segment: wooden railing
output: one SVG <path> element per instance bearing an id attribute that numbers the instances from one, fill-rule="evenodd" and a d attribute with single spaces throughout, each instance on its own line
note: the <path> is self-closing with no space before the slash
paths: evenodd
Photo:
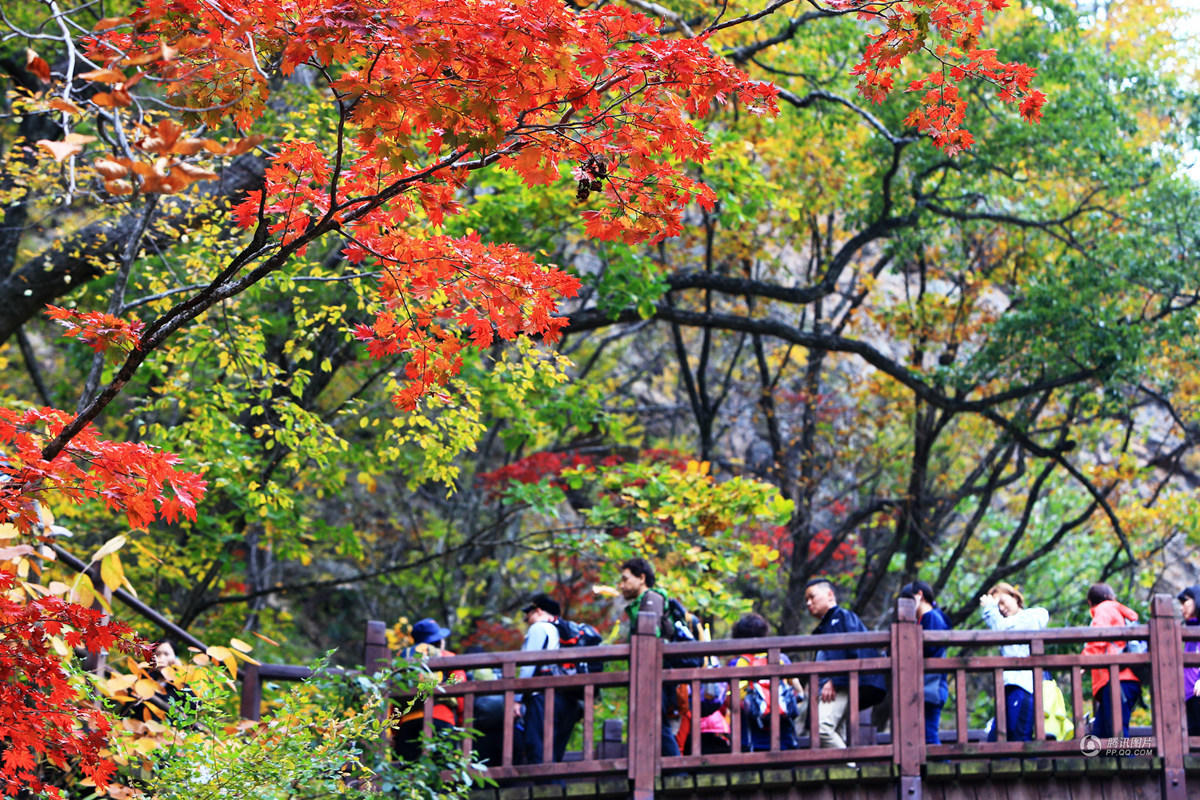
<path id="1" fill-rule="evenodd" d="M 1121 731 L 1118 672 L 1125 666 L 1148 664 L 1152 670 L 1148 697 L 1152 728 L 1144 742 L 1162 762 L 1162 797 L 1171 800 L 1187 798 L 1184 758 L 1191 746 L 1200 749 L 1200 737 L 1187 738 L 1184 711 L 1183 667 L 1200 665 L 1200 654 L 1183 654 L 1183 642 L 1200 640 L 1200 628 L 1182 627 L 1170 596 L 1155 596 L 1148 623 L 1120 628 L 1053 628 L 1040 631 L 922 631 L 911 600 L 898 600 L 896 620 L 887 631 L 817 636 L 793 636 L 694 643 L 665 643 L 656 636 L 657 616 L 643 612 L 628 643 L 587 649 L 587 658 L 609 661 L 610 669 L 598 674 L 516 677 L 521 665 L 548 665 L 564 659 L 561 651 L 487 653 L 429 660 L 430 670 L 499 668 L 502 678 L 444 685 L 438 698 L 463 697 L 466 726 L 471 724 L 476 696 L 504 694 L 501 761 L 487 770 L 497 780 L 611 776 L 629 780 L 632 797 L 652 798 L 657 774 L 753 767 L 880 762 L 894 764 L 902 796 L 920 796 L 922 768 L 929 761 L 1024 757 L 1083 757 L 1090 697 L 1085 696 L 1084 670 L 1108 669 L 1115 721 L 1113 731 Z M 819 748 L 818 703 L 808 704 L 808 736 L 799 749 L 780 750 L 780 715 L 771 715 L 769 751 L 742 752 L 740 702 L 729 703 L 732 753 L 701 754 L 699 726 L 693 726 L 690 755 L 662 757 L 660 748 L 663 687 L 689 684 L 692 719 L 700 719 L 701 683 L 727 682 L 731 698 L 740 698 L 740 681 L 769 677 L 774 698 L 780 680 L 798 678 L 811 698 L 817 698 L 822 677 L 845 674 L 849 681 L 848 748 L 835 750 Z M 1053 672 L 1063 690 L 1076 726 L 1073 740 L 1056 741 L 1045 734 L 1041 680 L 1034 680 L 1034 740 L 1005 742 L 1004 669 Z M 554 694 L 569 689 L 583 690 L 582 745 L 579 760 L 550 764 Z M 514 710 L 525 690 L 546 692 L 543 764 L 514 763 Z M 945 673 L 954 704 L 952 742 L 926 746 L 924 729 L 924 671 Z M 597 692 L 623 694 L 628 703 L 627 755 L 601 758 L 596 747 Z M 890 733 L 864 742 L 859 729 L 858 688 L 867 673 L 885 673 L 890 687 Z M 994 702 L 998 742 L 973 741 L 969 736 L 970 686 L 978 684 L 980 674 Z M 667 669 L 662 665 L 673 656 L 715 656 L 723 664 L 745 653 L 767 653 L 767 665 Z M 1087 641 L 1147 640 L 1148 652 L 1084 656 L 1080 652 Z M 884 654 L 877 658 L 823 662 L 809 660 L 818 649 L 875 648 Z M 973 652 L 1017 642 L 1030 644 L 1031 656 L 1015 658 Z M 958 655 L 925 659 L 922 651 L 925 644 L 945 645 Z M 435 698 L 426 699 L 424 709 L 428 727 Z"/>

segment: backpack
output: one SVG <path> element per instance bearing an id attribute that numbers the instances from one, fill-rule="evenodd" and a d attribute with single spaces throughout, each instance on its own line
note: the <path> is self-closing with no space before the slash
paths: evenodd
<path id="1" fill-rule="evenodd" d="M 1150 686 L 1152 678 L 1151 665 L 1147 663 L 1127 666 L 1143 686 Z M 1127 640 L 1121 652 L 1133 654 L 1144 654 L 1148 652 L 1148 642 L 1144 640 Z M 1125 618 L 1124 626 L 1136 625 L 1139 623 Z"/>
<path id="2" fill-rule="evenodd" d="M 581 623 L 559 618 L 553 623 L 558 631 L 560 649 L 597 646 L 603 643 L 603 638 L 594 627 L 586 623 Z M 566 662 L 553 665 L 552 670 L 553 674 L 594 674 L 604 671 L 604 661 L 597 659 L 582 659 L 574 662 Z"/>
<path id="3" fill-rule="evenodd" d="M 690 615 L 677 599 L 673 598 L 664 602 L 664 609 L 660 624 L 661 639 L 668 642 L 693 642 L 698 641 L 694 627 L 698 622 L 694 615 Z M 703 657 L 699 655 L 692 656 L 670 656 L 664 660 L 664 667 L 677 669 L 698 668 L 704 665 Z"/>
<path id="4" fill-rule="evenodd" d="M 788 719 L 795 719 L 799 714 L 799 705 L 791 682 L 780 677 L 778 687 L 778 696 L 776 702 L 772 702 L 770 687 L 770 677 L 748 682 L 745 688 L 742 700 L 741 719 L 761 730 L 765 730 L 769 725 L 769 714 L 774 713 L 781 713 Z M 766 654 L 752 655 L 747 654 L 739 657 L 735 663 L 745 660 L 749 666 L 762 666 L 768 663 Z"/>

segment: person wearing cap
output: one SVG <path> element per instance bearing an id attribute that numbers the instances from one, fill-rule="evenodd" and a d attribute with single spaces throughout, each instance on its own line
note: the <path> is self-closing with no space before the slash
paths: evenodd
<path id="1" fill-rule="evenodd" d="M 416 622 L 411 629 L 413 644 L 400 652 L 405 659 L 424 659 L 455 655 L 445 648 L 446 640 L 451 631 L 430 618 L 425 618 Z M 421 740 L 424 724 L 423 703 L 418 702 L 402 716 L 396 729 L 396 752 L 400 758 L 411 761 L 419 760 L 422 749 Z M 435 731 L 453 728 L 462 722 L 463 698 L 439 698 L 435 695 L 432 711 L 432 724 Z M 451 682 L 461 682 L 466 680 L 465 672 L 456 669 L 451 675 Z M 438 672 L 437 678 L 440 683 L 443 676 Z"/>
<path id="2" fill-rule="evenodd" d="M 557 622 L 561 614 L 560 604 L 544 592 L 533 596 L 522 609 L 528 626 L 521 651 L 557 650 L 561 647 Z M 543 757 L 545 706 L 545 693 L 541 691 L 526 691 L 523 696 L 523 731 L 520 753 L 525 764 L 541 764 Z M 562 761 L 566 747 L 575 726 L 581 716 L 581 699 L 571 692 L 561 689 L 556 691 L 553 713 L 552 759 L 556 762 Z M 526 678 L 536 675 L 555 675 L 552 665 L 539 666 L 530 664 L 520 667 L 519 677 Z"/>
<path id="3" fill-rule="evenodd" d="M 1189 736 L 1200 736 L 1200 667 L 1184 666 L 1184 693 L 1186 700 L 1186 717 Z M 1197 602 L 1200 597 L 1200 585 L 1195 585 L 1186 588 L 1176 597 L 1181 604 L 1182 616 L 1185 625 L 1200 625 L 1200 611 L 1197 607 Z M 1184 653 L 1200 653 L 1200 640 L 1185 641 Z"/>
<path id="4" fill-rule="evenodd" d="M 1010 631 L 1033 631 L 1045 629 L 1049 621 L 1049 612 L 1042 607 L 1025 608 L 1025 597 L 1018 588 L 1006 582 L 999 582 L 980 598 L 981 612 L 985 623 L 993 630 Z M 1030 670 L 1004 670 L 1003 676 L 1006 717 L 1006 741 L 1032 741 L 1035 728 L 1033 690 L 1034 672 Z M 1007 657 L 1030 657 L 1030 644 L 1017 642 L 1001 645 L 1000 654 Z M 998 741 L 998 728 L 993 723 L 987 741 Z"/>

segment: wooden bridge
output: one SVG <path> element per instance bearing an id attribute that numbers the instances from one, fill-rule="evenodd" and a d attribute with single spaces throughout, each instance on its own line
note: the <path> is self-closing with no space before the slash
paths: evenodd
<path id="1" fill-rule="evenodd" d="M 1200 667 L 1200 653 L 1184 653 L 1184 643 L 1200 641 L 1200 626 L 1183 626 L 1168 595 L 1156 595 L 1147 624 L 1119 628 L 1055 628 L 1039 631 L 925 631 L 917 624 L 913 601 L 900 598 L 890 630 L 855 634 L 775 637 L 693 643 L 666 643 L 657 637 L 658 616 L 642 612 L 627 643 L 588 648 L 587 657 L 606 661 L 604 673 L 517 678 L 519 666 L 559 663 L 562 651 L 488 653 L 429 659 L 433 671 L 497 669 L 502 678 L 443 685 L 438 697 L 462 698 L 466 725 L 470 726 L 477 697 L 504 695 L 501 761 L 486 770 L 498 787 L 474 792 L 477 800 L 527 800 L 550 797 L 611 798 L 700 798 L 850 800 L 1021 800 L 1032 798 L 1063 800 L 1187 800 L 1200 797 L 1200 736 L 1187 736 L 1183 667 Z M 769 751 L 740 752 L 740 703 L 730 703 L 732 753 L 668 756 L 660 755 L 663 687 L 689 685 L 693 719 L 700 719 L 701 683 L 727 682 L 734 698 L 741 680 L 769 678 L 773 697 L 781 679 L 798 678 L 815 698 L 822 675 L 847 674 L 850 700 L 848 749 L 821 749 L 815 737 L 801 737 L 800 749 L 780 750 L 780 715 L 771 715 Z M 582 747 L 561 763 L 551 763 L 552 713 L 545 716 L 543 764 L 514 764 L 514 711 L 522 692 L 544 690 L 547 710 L 554 707 L 554 693 L 567 690 L 583 694 Z M 1134 665 L 1149 665 L 1149 726 L 1131 732 L 1134 741 L 1098 740 L 1089 735 L 1084 670 L 1107 668 L 1114 716 L 1120 712 L 1118 671 Z M 1042 682 L 1034 681 L 1034 741 L 1005 742 L 1006 721 L 1002 672 L 1006 669 L 1047 669 L 1062 689 L 1074 721 L 1074 738 L 1061 742 L 1045 735 Z M 259 719 L 264 682 L 302 680 L 312 673 L 307 667 L 264 663 L 243 668 L 242 716 Z M 943 745 L 924 744 L 924 673 L 944 673 L 950 678 L 952 721 L 943 716 Z M 887 730 L 877 730 L 859 710 L 857 688 L 866 673 L 884 673 L 890 687 Z M 724 663 L 744 653 L 767 653 L 767 665 L 668 669 L 662 665 L 673 656 L 712 656 Z M 369 670 L 390 661 L 384 622 L 367 623 L 363 662 Z M 120 589 L 113 596 L 185 643 L 205 649 L 203 643 Z M 969 725 L 970 708 L 983 701 L 995 706 L 999 742 L 985 742 Z M 1148 652 L 1082 656 L 1085 641 L 1147 641 Z M 826 662 L 810 660 L 816 650 L 852 647 L 880 649 L 879 658 Z M 1032 655 L 1017 659 L 978 653 L 1004 644 L 1029 643 Z M 924 658 L 925 644 L 946 645 L 957 656 Z M 808 704 L 808 731 L 818 730 L 818 705 Z M 604 719 L 606 707 L 628 709 L 625 719 Z M 431 727 L 433 698 L 423 701 L 426 731 Z M 691 753 L 701 753 L 699 726 L 691 733 Z M 78 560 L 62 552 L 69 565 Z"/>
<path id="2" fill-rule="evenodd" d="M 629 643 L 588 649 L 588 658 L 603 658 L 609 665 L 604 673 L 518 678 L 519 666 L 553 664 L 563 659 L 560 651 L 485 653 L 428 660 L 434 671 L 499 669 L 502 678 L 444 685 L 440 697 L 462 698 L 468 726 L 477 696 L 504 695 L 501 760 L 486 771 L 499 786 L 474 793 L 479 800 L 556 797 L 625 798 L 810 798 L 822 800 L 907 800 L 1142 799 L 1184 800 L 1200 796 L 1200 737 L 1188 737 L 1185 721 L 1183 666 L 1200 666 L 1200 654 L 1184 654 L 1184 642 L 1200 640 L 1200 628 L 1181 625 L 1169 595 L 1155 596 L 1148 623 L 1124 628 L 1058 628 L 1033 632 L 925 631 L 918 625 L 912 600 L 900 599 L 890 630 L 855 634 L 777 637 L 692 643 L 665 643 L 656 636 L 657 614 L 640 614 Z M 798 678 L 814 698 L 822 676 L 837 672 L 849 676 L 849 747 L 843 750 L 821 749 L 815 737 L 802 737 L 800 749 L 780 750 L 780 715 L 771 715 L 771 750 L 740 753 L 740 703 L 730 703 L 732 752 L 726 754 L 661 756 L 663 686 L 689 684 L 693 719 L 700 719 L 701 683 L 728 682 L 736 698 L 739 680 L 770 678 L 773 697 L 781 679 Z M 990 744 L 969 728 L 969 711 L 977 702 L 1004 696 L 1002 672 L 1006 669 L 1047 669 L 1061 687 L 1076 729 L 1074 738 L 1059 742 L 1045 734 L 1042 681 L 1035 681 L 1033 742 L 1005 742 L 1005 702 L 994 703 L 999 740 Z M 569 690 L 583 693 L 582 748 L 562 763 L 550 763 L 552 714 L 546 713 L 543 764 L 514 764 L 514 710 L 523 691 L 544 690 L 547 710 L 554 707 L 554 693 Z M 1108 668 L 1115 715 L 1120 713 L 1118 670 L 1132 665 L 1149 665 L 1150 687 L 1144 687 L 1151 723 L 1130 740 L 1097 740 L 1088 733 L 1084 672 L 1096 668 Z M 925 745 L 923 677 L 926 671 L 947 674 L 951 692 L 942 745 Z M 860 713 L 857 688 L 865 673 L 885 673 L 890 684 L 890 730 L 877 732 Z M 673 656 L 715 656 L 723 664 L 740 654 L 764 652 L 768 665 L 666 669 L 662 664 Z M 295 668 L 264 665 L 246 676 L 243 712 L 255 717 L 260 680 L 296 678 Z M 1080 654 L 1085 641 L 1144 640 L 1148 652 L 1090 656 Z M 885 654 L 878 658 L 830 662 L 810 660 L 817 649 L 873 647 Z M 365 657 L 367 667 L 388 657 L 382 623 L 369 623 Z M 1023 659 L 978 653 L 1013 642 L 1029 643 L 1032 655 Z M 627 724 L 600 723 L 604 714 L 604 704 L 628 707 Z M 924 644 L 947 645 L 954 657 L 924 658 Z M 818 731 L 817 703 L 807 708 L 808 731 Z M 691 753 L 701 753 L 699 727 L 692 727 Z M 423 702 L 428 730 L 434 699 Z M 625 727 L 623 742 L 612 735 Z"/>

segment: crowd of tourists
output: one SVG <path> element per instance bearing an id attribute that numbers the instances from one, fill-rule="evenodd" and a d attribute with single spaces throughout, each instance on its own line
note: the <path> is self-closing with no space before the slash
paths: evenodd
<path id="1" fill-rule="evenodd" d="M 778 748 L 796 749 L 812 702 L 817 702 L 818 736 L 821 748 L 847 748 L 850 682 L 846 673 L 820 674 L 816 698 L 807 696 L 803 682 L 793 678 L 779 679 L 773 694 L 769 677 L 739 681 L 737 698 L 728 680 L 701 682 L 700 716 L 693 721 L 690 683 L 663 684 L 661 754 L 667 757 L 690 753 L 693 726 L 699 726 L 701 753 L 731 753 L 731 704 L 739 702 L 742 752 L 771 749 L 770 721 L 773 714 L 780 717 Z M 538 764 L 543 762 L 545 718 L 552 715 L 553 741 L 549 750 L 554 761 L 561 761 L 582 712 L 582 691 L 556 690 L 552 709 L 546 707 L 545 691 L 524 691 L 514 706 L 513 764 Z M 1009 742 L 1032 741 L 1035 729 L 1034 680 L 1041 680 L 1046 737 L 1069 740 L 1076 732 L 1063 695 L 1050 673 L 1039 668 L 1003 670 L 1004 738 Z M 654 566 L 644 558 L 631 558 L 621 564 L 617 589 L 626 602 L 622 624 L 613 635 L 628 635 L 643 608 L 660 613 L 659 636 L 673 638 L 672 602 L 658 588 Z M 535 594 L 523 608 L 526 630 L 522 651 L 551 651 L 576 644 L 575 638 L 595 629 L 564 621 L 559 603 L 547 594 Z M 1002 581 L 979 599 L 984 624 L 995 631 L 1038 631 L 1047 628 L 1051 618 L 1046 608 L 1028 606 L 1021 590 Z M 839 604 L 836 586 L 825 577 L 809 581 L 805 594 L 806 611 L 817 621 L 813 635 L 867 632 L 865 624 L 851 609 Z M 504 719 L 503 695 L 476 696 L 473 715 L 478 756 L 487 763 L 499 765 Z M 1111 585 L 1095 582 L 1086 593 L 1094 628 L 1136 624 L 1139 614 L 1118 601 Z M 1091 669 L 1092 711 L 1091 734 L 1105 739 L 1116 735 L 1108 666 Z M 924 677 L 925 741 L 940 745 L 941 715 L 950 693 L 946 674 L 930 671 Z M 921 627 L 927 631 L 948 630 L 951 623 L 938 605 L 933 587 L 922 580 L 903 585 L 898 596 L 913 600 Z M 452 655 L 445 647 L 450 631 L 429 618 L 413 625 L 411 656 Z M 1125 666 L 1117 672 L 1120 736 L 1128 736 L 1131 713 L 1141 696 L 1142 680 L 1134 669 Z M 414 759 L 419 754 L 423 715 L 420 705 L 400 719 L 396 747 L 401 756 Z M 1200 667 L 1184 669 L 1188 735 L 1200 735 Z M 861 672 L 857 681 L 860 710 L 878 704 L 888 693 L 883 673 Z M 731 639 L 758 639 L 771 635 L 769 623 L 761 614 L 746 613 L 732 625 Z M 462 699 L 445 698 L 434 702 L 434 728 L 462 725 Z M 1085 643 L 1084 656 L 1144 651 L 1145 643 L 1108 640 Z M 877 649 L 840 647 L 816 650 L 816 662 L 880 657 Z M 1200 625 L 1200 585 L 1186 588 L 1177 596 L 1186 625 Z M 766 652 L 746 652 L 726 660 L 728 666 L 750 667 L 767 663 Z M 522 665 L 519 677 L 561 673 L 559 666 Z M 1026 657 L 1031 653 L 1028 642 L 1001 645 L 1001 656 Z M 500 678 L 481 671 L 470 676 L 462 672 L 441 679 L 451 681 Z M 925 658 L 945 657 L 946 645 L 925 644 Z M 707 631 L 691 619 L 692 632 L 704 639 Z M 988 741 L 996 741 L 1001 733 L 989 722 Z M 1200 640 L 1186 644 L 1187 652 L 1200 652 Z M 699 662 L 666 666 L 702 666 Z M 684 611 L 674 602 L 676 617 Z"/>

